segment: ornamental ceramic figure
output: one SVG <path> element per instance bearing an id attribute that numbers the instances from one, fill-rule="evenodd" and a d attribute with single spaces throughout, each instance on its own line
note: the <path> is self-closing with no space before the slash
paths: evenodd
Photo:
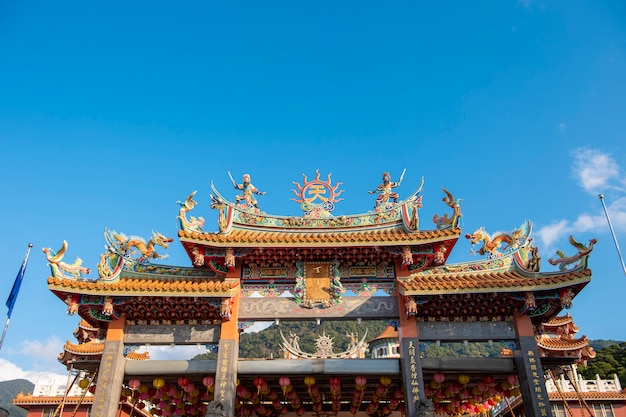
<path id="1" fill-rule="evenodd" d="M 382 178 L 382 183 L 374 190 L 369 192 L 369 194 L 373 194 L 378 193 L 379 195 L 376 201 L 375 209 L 377 209 L 382 205 L 388 203 L 390 199 L 395 203 L 398 203 L 399 194 L 391 190 L 397 187 L 401 184 L 404 174 L 406 170 L 404 170 L 398 182 L 391 181 L 390 173 L 388 172 L 383 173 Z"/>
<path id="2" fill-rule="evenodd" d="M 231 176 L 231 181 L 235 189 L 242 190 L 242 194 L 235 197 L 238 204 L 241 199 L 247 204 L 253 206 L 258 209 L 257 201 L 253 194 L 264 195 L 265 193 L 258 190 L 250 181 L 250 174 L 244 174 L 242 179 L 244 183 L 237 184 Z"/>

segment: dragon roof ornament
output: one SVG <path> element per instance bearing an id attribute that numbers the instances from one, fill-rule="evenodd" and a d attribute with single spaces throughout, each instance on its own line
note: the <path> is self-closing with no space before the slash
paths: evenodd
<path id="1" fill-rule="evenodd" d="M 528 221 L 519 226 L 521 227 L 510 232 L 505 232 L 501 231 L 489 234 L 482 226 L 474 232 L 470 234 L 466 234 L 465 237 L 470 240 L 471 245 L 473 246 L 482 242 L 482 244 L 477 251 L 472 250 L 472 254 L 488 255 L 489 258 L 495 258 L 500 257 L 506 253 L 512 252 L 520 248 L 529 238 L 531 231 L 531 225 Z"/>

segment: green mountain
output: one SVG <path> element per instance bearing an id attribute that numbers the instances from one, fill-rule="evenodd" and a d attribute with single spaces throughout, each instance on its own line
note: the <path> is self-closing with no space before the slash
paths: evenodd
<path id="1" fill-rule="evenodd" d="M 602 379 L 612 379 L 616 373 L 623 388 L 626 384 L 626 342 L 614 342 L 605 344 L 597 343 L 607 341 L 590 341 L 590 345 L 595 348 L 595 346 L 601 345 L 605 346 L 596 350 L 596 357 L 588 362 L 586 367 L 578 366 L 578 372 L 586 379 L 593 379 L 597 373 Z"/>
<path id="2" fill-rule="evenodd" d="M 0 407 L 6 409 L 11 417 L 25 417 L 27 413 L 24 409 L 13 405 L 12 401 L 19 393 L 28 394 L 28 393 L 32 394 L 34 390 L 34 384 L 28 380 L 20 379 L 15 379 L 17 380 L 5 381 L 0 382 Z"/>

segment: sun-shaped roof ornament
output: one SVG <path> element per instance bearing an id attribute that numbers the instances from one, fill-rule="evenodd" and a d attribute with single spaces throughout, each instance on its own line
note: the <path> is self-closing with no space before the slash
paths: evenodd
<path id="1" fill-rule="evenodd" d="M 336 198 L 345 191 L 337 188 L 342 184 L 341 182 L 331 185 L 331 175 L 329 173 L 326 181 L 320 180 L 320 175 L 319 170 L 316 170 L 316 178 L 308 182 L 307 175 L 303 174 L 304 179 L 302 185 L 295 181 L 293 183 L 297 188 L 297 190 L 291 189 L 297 198 L 292 198 L 292 200 L 300 204 L 304 213 L 304 217 L 315 218 L 325 218 L 333 216 L 331 213 L 334 209 L 334 204 L 344 199 L 342 198 Z"/>

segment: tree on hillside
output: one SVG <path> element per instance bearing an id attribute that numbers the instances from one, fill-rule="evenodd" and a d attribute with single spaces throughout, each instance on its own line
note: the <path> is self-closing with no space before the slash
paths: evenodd
<path id="1" fill-rule="evenodd" d="M 586 379 L 594 379 L 595 375 L 599 375 L 601 379 L 612 379 L 614 374 L 617 374 L 622 387 L 626 386 L 626 341 L 620 343 L 607 346 L 597 351 L 595 358 L 589 361 L 586 368 L 579 367 L 578 372 Z"/>

